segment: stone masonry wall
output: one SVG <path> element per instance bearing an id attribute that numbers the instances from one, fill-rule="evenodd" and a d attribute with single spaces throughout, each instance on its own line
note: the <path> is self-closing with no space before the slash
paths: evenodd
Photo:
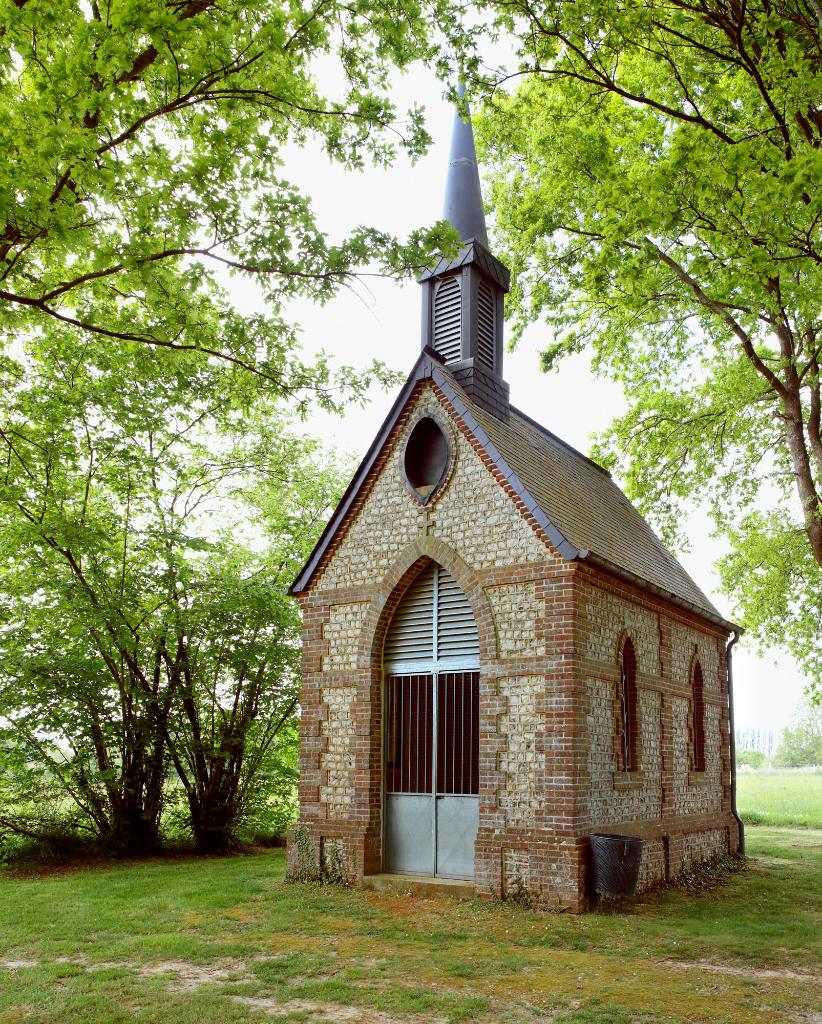
<path id="1" fill-rule="evenodd" d="M 672 629 L 671 683 L 681 694 L 671 700 L 674 746 L 672 793 L 674 810 L 678 814 L 706 814 L 720 811 L 723 799 L 723 713 L 721 669 L 725 666 L 716 641 L 680 624 L 673 624 Z M 691 685 L 693 664 L 697 657 L 702 668 L 705 702 L 704 732 L 705 772 L 699 773 L 691 771 L 691 722 L 692 708 Z"/>
<path id="2" fill-rule="evenodd" d="M 550 556 L 547 548 L 466 439 L 450 425 L 446 409 L 430 387 L 422 391 L 393 442 L 385 464 L 338 547 L 312 586 L 310 604 L 326 604 L 322 629 L 320 700 L 337 708 L 335 693 L 339 683 L 359 677 L 362 686 L 370 686 L 369 666 L 361 663 L 360 640 L 364 622 L 375 600 L 384 599 L 383 586 L 388 569 L 421 533 L 454 545 L 474 571 L 545 560 Z M 422 509 L 405 486 L 402 459 L 404 444 L 415 422 L 423 414 L 433 415 L 451 435 L 456 452 L 450 480 L 430 511 Z M 537 639 L 534 626 L 540 614 L 544 618 L 545 599 L 538 601 L 534 581 L 487 588 L 497 598 L 497 611 L 505 626 L 500 634 L 506 653 L 545 653 L 545 638 Z M 348 808 L 357 770 L 363 771 L 353 755 L 343 760 L 336 754 L 321 757 L 320 768 L 329 774 L 319 793 L 319 817 L 334 818 L 337 808 Z M 321 732 L 332 743 L 330 715 Z M 359 600 L 347 599 L 356 587 L 356 596 Z M 342 722 L 334 718 L 335 729 Z M 364 694 L 360 692 L 361 712 Z"/>
<path id="3" fill-rule="evenodd" d="M 441 402 L 429 387 L 424 389 L 410 411 L 406 424 L 392 445 L 387 463 L 375 480 L 369 493 L 338 547 L 313 584 L 312 591 L 316 595 L 328 590 L 381 583 L 390 567 L 421 528 L 428 528 L 438 537 L 458 550 L 462 558 L 475 570 L 544 561 L 548 553 L 545 541 L 540 539 L 464 436 L 451 428 L 456 450 L 451 479 L 430 510 L 430 516 L 414 501 L 404 483 L 402 457 L 405 440 L 417 418 L 426 413 L 434 416 L 448 430 L 448 421 Z"/>
<path id="4" fill-rule="evenodd" d="M 546 621 L 545 623 L 546 603 L 544 596 L 537 597 L 535 581 L 485 588 L 492 608 L 496 630 L 499 658 L 538 656 L 547 654 L 545 641 Z"/>
<path id="5" fill-rule="evenodd" d="M 322 664 L 324 673 L 339 670 L 355 670 L 357 666 L 357 646 L 364 619 L 368 609 L 368 604 L 364 602 L 334 605 L 330 608 L 328 621 L 323 625 L 322 635 L 327 645 L 327 653 L 323 655 Z"/>
<path id="6" fill-rule="evenodd" d="M 589 813 L 593 828 L 602 830 L 608 823 L 641 820 L 653 820 L 662 816 L 661 696 L 659 692 L 641 689 L 638 695 L 639 741 L 639 767 L 636 780 L 626 778 L 627 773 L 618 772 L 615 723 L 617 711 L 614 681 L 589 678 L 587 682 L 589 703 L 588 725 L 590 741 L 588 756 L 588 767 L 593 784 L 590 793 Z"/>
<path id="7" fill-rule="evenodd" d="M 536 810 L 545 769 L 544 755 L 539 750 L 541 735 L 544 729 L 544 719 L 537 711 L 538 698 L 546 685 L 544 676 L 517 676 L 498 679 L 499 694 L 506 701 L 506 711 L 498 719 L 498 734 L 502 742 L 498 762 L 502 780 L 498 796 L 498 807 L 503 810 L 505 827 L 533 828 L 536 818 Z"/>
<path id="8" fill-rule="evenodd" d="M 480 637 L 480 826 L 476 850 L 476 881 L 479 892 L 500 894 L 517 877 L 535 903 L 579 907 L 583 846 L 572 836 L 573 808 L 573 690 L 571 568 L 558 559 L 541 530 L 485 454 L 461 428 L 459 418 L 432 385 L 424 385 L 413 400 L 349 518 L 349 524 L 302 599 L 304 615 L 301 774 L 301 824 L 308 829 L 319 850 L 332 841 L 341 850 L 353 876 L 381 869 L 381 643 L 392 612 L 405 586 L 428 557 L 446 566 L 463 589 L 475 613 Z M 450 477 L 429 509 L 420 507 L 405 485 L 402 463 L 403 446 L 418 417 L 433 415 L 450 435 L 455 455 Z M 561 842 L 550 832 L 558 826 L 569 834 Z M 545 733 L 548 719 L 556 722 L 549 738 Z"/>
<path id="9" fill-rule="evenodd" d="M 586 570 L 578 576 L 579 646 L 581 653 L 582 689 L 579 710 L 585 721 L 585 758 L 581 765 L 578 822 L 581 831 L 615 831 L 642 836 L 646 840 L 638 887 L 644 889 L 721 850 L 735 850 L 737 829 L 730 812 L 729 734 L 724 654 L 725 634 L 720 630 L 602 573 Z M 617 717 L 620 712 L 619 652 L 625 637 L 631 637 L 637 660 L 638 770 L 621 772 L 617 735 Z M 695 658 L 699 658 L 704 680 L 705 772 L 693 772 L 691 761 L 692 672 Z"/>
<path id="10" fill-rule="evenodd" d="M 719 707 L 705 703 L 705 773 L 693 773 L 689 767 L 689 737 L 691 701 L 684 697 L 675 697 L 671 699 L 672 711 L 674 753 L 673 770 L 673 803 L 676 814 L 703 814 L 721 810 L 723 796 L 721 748 L 721 713 Z"/>
<path id="11" fill-rule="evenodd" d="M 660 658 L 658 617 L 656 613 L 605 591 L 597 587 L 586 587 L 584 593 L 585 655 L 588 660 L 612 667 L 618 657 L 620 641 L 624 635 L 629 635 L 634 643 L 638 672 L 654 675 L 659 673 Z"/>
<path id="12" fill-rule="evenodd" d="M 322 699 L 327 711 L 320 733 L 326 739 L 326 746 L 320 757 L 320 767 L 325 772 L 326 783 L 319 788 L 320 801 L 325 803 L 328 815 L 332 817 L 343 817 L 353 804 L 355 794 L 354 775 L 355 760 L 352 750 L 352 727 L 351 708 L 356 696 L 356 688 L 351 686 L 323 688 Z"/>
<path id="13" fill-rule="evenodd" d="M 713 829 L 704 832 L 684 836 L 682 844 L 682 869 L 687 870 L 705 861 L 728 854 L 728 840 L 727 829 Z"/>

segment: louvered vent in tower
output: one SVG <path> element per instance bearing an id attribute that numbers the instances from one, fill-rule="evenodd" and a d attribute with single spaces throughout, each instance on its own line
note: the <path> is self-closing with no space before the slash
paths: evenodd
<path id="1" fill-rule="evenodd" d="M 394 671 L 423 671 L 435 661 L 472 666 L 479 664 L 479 642 L 475 618 L 464 593 L 449 572 L 440 566 L 432 563 L 421 572 L 402 597 L 392 619 L 384 645 L 384 664 Z"/>
<path id="2" fill-rule="evenodd" d="M 495 305 L 493 292 L 484 280 L 480 280 L 478 290 L 477 327 L 477 357 L 480 363 L 492 372 L 495 368 Z"/>
<path id="3" fill-rule="evenodd" d="M 459 278 L 452 276 L 440 282 L 436 289 L 434 298 L 433 333 L 434 347 L 448 363 L 459 360 L 461 353 L 461 294 Z"/>

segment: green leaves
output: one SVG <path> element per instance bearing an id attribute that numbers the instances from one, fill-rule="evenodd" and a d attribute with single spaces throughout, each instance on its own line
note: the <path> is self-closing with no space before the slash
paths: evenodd
<path id="1" fill-rule="evenodd" d="M 813 650 L 822 646 L 822 610 L 817 579 L 822 563 L 822 437 L 820 433 L 819 359 L 822 352 L 821 286 L 822 68 L 818 18 L 801 2 L 727 4 L 645 3 L 639 6 L 599 0 L 591 4 L 513 4 L 522 19 L 521 82 L 513 93 L 495 92 L 477 126 L 481 145 L 494 170 L 491 205 L 497 212 L 497 231 L 515 282 L 510 299 L 515 341 L 528 323 L 543 319 L 550 331 L 542 366 L 554 369 L 563 355 L 589 346 L 597 371 L 623 383 L 630 410 L 600 441 L 600 455 L 618 467 L 630 494 L 657 522 L 669 543 L 684 542 L 677 529 L 684 506 L 704 499 L 733 547 L 724 581 L 746 626 L 767 642 L 785 641 L 818 683 L 822 674 Z M 747 558 L 771 544 L 774 551 L 766 589 L 744 570 Z"/>
<path id="2" fill-rule="evenodd" d="M 283 777 L 279 735 L 293 758 L 299 620 L 285 588 L 313 544 L 341 484 L 339 470 L 316 445 L 293 434 L 279 403 L 301 416 L 311 402 L 334 410 L 363 399 L 370 384 L 397 380 L 382 363 L 353 369 L 324 354 L 309 364 L 302 360 L 287 305 L 298 297 L 326 303 L 360 271 L 398 276 L 414 273 L 456 244 L 451 229 L 441 223 L 400 240 L 367 223 L 342 239 L 328 239 L 301 184 L 283 177 L 286 151 L 317 142 L 343 170 L 390 163 L 401 151 L 416 159 L 429 144 L 421 109 L 395 110 L 389 76 L 417 61 L 442 62 L 445 37 L 452 57 L 472 45 L 447 3 L 293 2 L 289 0 L 117 0 L 95 3 L 0 0 L 0 278 L 0 705 L 13 730 L 15 746 L 99 834 L 129 848 L 156 843 L 170 766 L 178 777 L 191 826 L 203 848 L 225 845 L 253 797 L 256 774 Z M 234 306 L 225 273 L 255 281 L 265 301 L 265 312 L 245 316 Z"/>
<path id="3" fill-rule="evenodd" d="M 257 374 L 259 387 L 282 395 L 327 393 L 327 380 L 292 362 L 296 330 L 282 318 L 283 304 L 297 294 L 324 301 L 366 266 L 381 273 L 408 274 L 431 261 L 443 231 L 418 232 L 407 243 L 366 227 L 336 246 L 327 241 L 299 184 L 280 178 L 284 149 L 317 140 L 342 167 L 358 169 L 368 162 L 389 163 L 401 150 L 418 157 L 430 142 L 419 109 L 398 113 L 390 98 L 389 73 L 434 56 L 450 13 L 444 0 L 422 6 L 408 1 L 384 9 L 365 2 L 307 5 L 266 0 L 168 4 L 163 0 L 117 0 L 104 6 L 1 0 L 2 42 L 9 63 L 0 81 L 0 149 L 7 155 L 0 172 L 0 344 L 47 332 L 64 323 L 96 345 L 110 340 L 157 346 L 184 353 L 199 350 Z M 269 304 L 269 318 L 244 324 L 215 276 L 227 266 L 260 281 Z M 317 67 L 336 85 L 327 96 L 318 81 Z M 467 45 L 467 37 L 447 25 L 453 45 Z"/>
<path id="4" fill-rule="evenodd" d="M 194 822 L 209 819 L 197 839 L 206 845 L 231 841 L 258 771 L 274 761 L 281 728 L 288 744 L 298 689 L 299 611 L 285 590 L 309 551 L 340 488 L 339 472 L 315 443 L 292 434 L 274 401 L 248 389 L 249 375 L 191 352 L 187 365 L 143 345 L 110 345 L 83 353 L 69 331 L 31 342 L 19 362 L 6 357 L 1 368 L 3 472 L 0 485 L 0 698 L 10 748 L 32 765 L 28 786 L 50 792 L 55 808 L 70 799 L 85 825 L 118 849 L 143 849 L 156 843 L 170 768 L 178 772 Z M 26 802 L 19 793 L 6 798 L 7 806 Z"/>

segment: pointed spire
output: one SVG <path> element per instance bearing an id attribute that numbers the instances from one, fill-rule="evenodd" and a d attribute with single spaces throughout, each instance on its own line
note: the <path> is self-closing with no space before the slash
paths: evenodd
<path id="1" fill-rule="evenodd" d="M 487 248 L 488 242 L 472 125 L 469 110 L 467 122 L 462 120 L 458 108 L 454 116 L 443 216 L 458 232 L 461 242 L 473 238 Z M 461 82 L 458 87 L 458 95 L 464 96 L 465 90 Z"/>

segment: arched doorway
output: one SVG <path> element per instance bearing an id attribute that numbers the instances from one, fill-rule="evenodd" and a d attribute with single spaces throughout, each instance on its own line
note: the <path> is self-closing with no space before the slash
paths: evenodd
<path id="1" fill-rule="evenodd" d="M 479 755 L 479 640 L 475 618 L 462 590 L 448 571 L 436 563 L 429 563 L 410 585 L 397 606 L 387 632 L 383 650 L 385 743 L 384 828 L 384 870 L 459 878 L 474 877 L 474 849 L 478 823 Z"/>

